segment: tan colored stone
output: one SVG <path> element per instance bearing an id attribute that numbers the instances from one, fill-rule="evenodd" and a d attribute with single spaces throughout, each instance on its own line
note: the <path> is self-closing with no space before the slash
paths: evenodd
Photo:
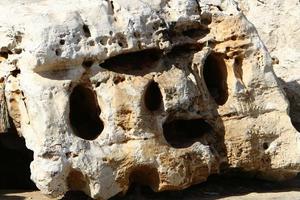
<path id="1" fill-rule="evenodd" d="M 5 92 L 9 113 L 21 134 L 25 137 L 27 147 L 34 151 L 34 160 L 31 165 L 32 179 L 42 192 L 56 198 L 71 190 L 82 190 L 94 199 L 107 199 L 119 193 L 125 193 L 133 182 L 149 185 L 156 191 L 183 189 L 191 185 L 205 181 L 210 174 L 219 173 L 221 166 L 259 172 L 264 177 L 282 179 L 292 176 L 300 170 L 300 147 L 299 134 L 293 127 L 287 114 L 288 104 L 273 72 L 272 60 L 254 27 L 237 8 L 234 1 L 156 0 L 151 2 L 118 0 L 110 1 L 83 0 L 54 2 L 46 1 L 33 1 L 29 3 L 19 0 L 6 4 L 0 3 L 0 33 L 0 48 L 10 53 L 5 61 L 0 63 L 0 77 L 5 77 Z"/>

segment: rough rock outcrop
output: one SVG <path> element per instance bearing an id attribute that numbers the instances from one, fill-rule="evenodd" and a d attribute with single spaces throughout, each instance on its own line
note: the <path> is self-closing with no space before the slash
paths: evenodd
<path id="1" fill-rule="evenodd" d="M 153 1 L 97 0 L 69 0 L 53 2 L 47 1 L 17 1 L 8 4 L 0 3 L 0 75 L 5 85 L 5 97 L 10 117 L 19 132 L 25 137 L 27 147 L 34 151 L 34 160 L 31 165 L 32 179 L 43 193 L 56 197 L 62 195 L 69 190 L 82 190 L 93 198 L 106 199 L 119 193 L 125 193 L 133 182 L 149 185 L 156 191 L 182 189 L 205 180 L 210 174 L 218 173 L 221 167 L 231 167 L 249 171 L 256 171 L 265 177 L 283 179 L 297 173 L 300 168 L 300 135 L 293 127 L 287 114 L 288 102 L 279 86 L 272 67 L 272 60 L 253 26 L 238 9 L 234 1 L 158 0 Z"/>
<path id="2" fill-rule="evenodd" d="M 290 102 L 290 115 L 293 123 L 298 130 L 300 130 L 300 71 L 299 67 L 300 63 L 300 2 L 297 0 L 292 0 L 288 1 L 280 0 L 269 1 L 263 0 L 256 1 L 248 0 L 238 0 L 239 6 L 247 17 L 256 27 L 260 36 L 264 42 L 273 59 L 274 70 L 277 76 L 278 76 Z M 264 16 L 262 17 L 256 17 L 258 16 Z"/>

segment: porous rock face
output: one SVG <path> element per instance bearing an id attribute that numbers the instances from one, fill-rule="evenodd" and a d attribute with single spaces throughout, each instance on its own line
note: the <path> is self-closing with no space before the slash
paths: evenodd
<path id="1" fill-rule="evenodd" d="M 125 193 L 133 182 L 149 185 L 156 191 L 182 189 L 205 180 L 210 174 L 218 173 L 221 167 L 239 168 L 246 171 L 257 171 L 263 176 L 280 179 L 296 174 L 300 168 L 300 147 L 299 134 L 293 127 L 287 114 L 288 104 L 272 70 L 272 60 L 252 24 L 248 22 L 233 1 L 159 0 L 150 1 L 100 0 L 69 0 L 53 2 L 49 1 L 15 1 L 0 4 L 0 44 L 1 54 L 0 75 L 9 115 L 19 132 L 25 137 L 27 147 L 34 151 L 34 160 L 31 165 L 32 178 L 42 192 L 53 197 L 62 195 L 69 190 L 80 190 L 96 199 L 107 199 L 119 193 Z"/>
<path id="2" fill-rule="evenodd" d="M 293 123 L 298 130 L 300 130 L 300 71 L 299 67 L 300 63 L 300 2 L 297 0 L 292 0 L 288 1 L 280 0 L 269 1 L 263 0 L 256 1 L 248 0 L 238 0 L 239 7 L 247 17 L 256 27 L 260 36 L 264 42 L 274 60 L 273 64 L 275 73 L 280 79 L 283 87 L 290 102 L 290 115 Z M 256 17 L 258 16 L 265 16 L 263 17 Z"/>

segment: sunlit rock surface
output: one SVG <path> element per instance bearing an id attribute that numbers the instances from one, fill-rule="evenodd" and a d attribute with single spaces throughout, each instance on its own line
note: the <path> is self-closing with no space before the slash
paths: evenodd
<path id="1" fill-rule="evenodd" d="M 25 138 L 27 147 L 34 151 L 34 160 L 31 164 L 32 179 L 43 193 L 55 197 L 61 196 L 69 190 L 80 190 L 96 199 L 107 199 L 119 193 L 126 193 L 131 183 L 147 184 L 155 191 L 183 189 L 191 185 L 205 181 L 208 176 L 226 168 L 239 168 L 245 171 L 256 171 L 263 177 L 274 179 L 285 179 L 293 176 L 300 170 L 300 147 L 299 134 L 292 125 L 288 113 L 288 102 L 273 72 L 272 59 L 253 26 L 244 16 L 233 1 L 202 1 L 188 0 L 150 1 L 100 0 L 32 1 L 15 1 L 0 4 L 0 82 L 5 98 L 0 98 L 18 132 Z"/>

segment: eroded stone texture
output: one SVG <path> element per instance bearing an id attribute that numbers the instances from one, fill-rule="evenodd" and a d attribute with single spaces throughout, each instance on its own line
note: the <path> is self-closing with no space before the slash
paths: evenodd
<path id="1" fill-rule="evenodd" d="M 248 18 L 256 27 L 260 36 L 265 43 L 273 59 L 273 64 L 275 73 L 280 79 L 283 87 L 290 102 L 290 116 L 295 127 L 300 131 L 300 75 L 299 71 L 300 61 L 300 2 L 297 0 L 285 1 L 283 0 L 267 1 L 262 0 L 258 1 L 238 0 L 239 6 Z M 258 16 L 265 16 L 263 17 L 256 17 Z"/>
<path id="2" fill-rule="evenodd" d="M 299 133 L 294 129 L 287 114 L 288 104 L 278 84 L 272 69 L 272 60 L 254 28 L 237 8 L 233 1 L 215 1 L 175 0 L 163 1 L 157 0 L 149 2 L 116 0 L 110 1 L 71 1 L 55 2 L 45 1 L 17 1 L 0 7 L 0 45 L 2 58 L 0 72 L 4 80 L 8 111 L 19 132 L 25 137 L 27 146 L 34 151 L 34 160 L 31 165 L 32 178 L 42 192 L 55 197 L 62 195 L 69 190 L 82 190 L 93 198 L 106 199 L 120 193 L 125 193 L 133 182 L 149 185 L 156 191 L 182 189 L 205 180 L 211 174 L 219 172 L 221 166 L 235 167 L 248 171 L 258 171 L 264 176 L 281 179 L 299 172 L 300 156 Z"/>

